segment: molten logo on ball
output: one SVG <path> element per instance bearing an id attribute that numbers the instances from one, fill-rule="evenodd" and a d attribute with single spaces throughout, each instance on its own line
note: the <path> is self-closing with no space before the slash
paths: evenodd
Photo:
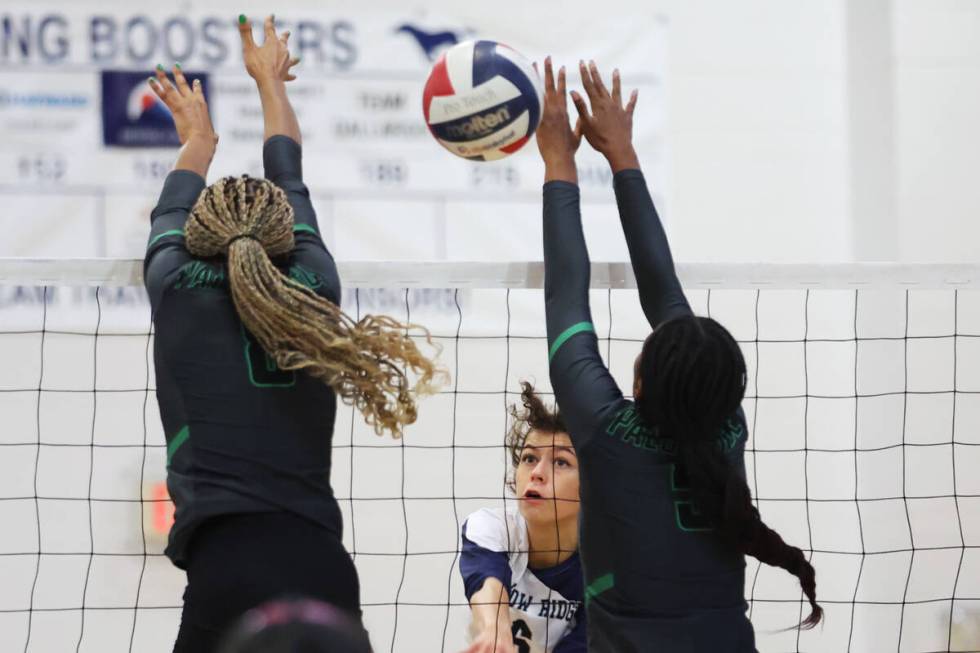
<path id="1" fill-rule="evenodd" d="M 506 106 L 495 111 L 470 117 L 460 124 L 449 125 L 445 130 L 450 136 L 468 139 L 480 138 L 493 132 L 498 126 L 510 122 L 510 112 Z"/>
<path id="2" fill-rule="evenodd" d="M 454 154 L 470 159 L 484 161 L 502 158 L 520 149 L 532 136 L 540 121 L 542 101 L 542 90 L 538 75 L 523 56 L 507 46 L 491 41 L 470 41 L 456 45 L 444 53 L 434 65 L 424 89 L 423 106 L 426 122 L 437 142 Z"/>

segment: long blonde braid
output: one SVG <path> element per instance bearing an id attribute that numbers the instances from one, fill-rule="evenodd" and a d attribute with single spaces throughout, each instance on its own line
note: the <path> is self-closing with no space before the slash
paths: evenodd
<path id="1" fill-rule="evenodd" d="M 282 273 L 269 258 L 289 253 L 293 248 L 293 211 L 283 190 L 266 180 L 245 176 L 221 178 L 200 195 L 184 228 L 188 250 L 199 258 L 226 255 L 231 295 L 241 321 L 282 370 L 302 370 L 330 385 L 343 401 L 357 407 L 379 436 L 384 430 L 399 438 L 403 427 L 417 419 L 416 396 L 434 392 L 436 383 L 446 376 L 431 360 L 422 354 L 409 333 L 415 331 L 434 347 L 429 332 L 421 326 L 403 324 L 389 317 L 368 315 L 356 322 L 338 307 Z M 414 385 L 406 372 L 415 378 Z"/>

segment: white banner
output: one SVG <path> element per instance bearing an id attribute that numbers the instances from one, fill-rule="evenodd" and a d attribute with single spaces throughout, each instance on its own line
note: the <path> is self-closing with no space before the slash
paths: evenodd
<path id="1" fill-rule="evenodd" d="M 540 62 L 546 53 L 569 67 L 571 83 L 578 86 L 577 60 L 594 56 L 607 73 L 619 66 L 626 87 L 641 90 L 635 136 L 654 194 L 667 187 L 665 96 L 666 20 L 652 12 L 621 19 L 566 14 L 532 3 L 520 6 L 520 22 L 509 12 L 467 14 L 449 2 L 438 2 L 423 14 L 408 9 L 330 8 L 293 9 L 278 7 L 277 25 L 292 32 L 291 49 L 303 58 L 289 92 L 303 128 L 306 179 L 315 197 L 323 232 L 339 259 L 540 259 L 540 187 L 543 171 L 533 143 L 499 163 L 475 163 L 456 158 L 440 148 L 425 127 L 421 105 L 422 87 L 433 60 L 451 43 L 470 38 L 499 40 Z M 176 148 L 105 145 L 114 142 L 145 143 L 161 137 L 142 99 L 152 67 L 180 61 L 187 72 L 204 77 L 220 144 L 210 176 L 261 172 L 262 119 L 257 93 L 242 67 L 234 3 L 183 3 L 180 9 L 133 9 L 132 5 L 65 2 L 35 2 L 19 11 L 0 11 L 0 156 L 0 193 L 7 208 L 0 217 L 0 256 L 139 256 L 145 243 L 148 214 L 176 153 Z M 609 169 L 593 151 L 580 154 L 580 177 L 586 204 L 586 225 L 595 259 L 623 259 L 626 253 L 614 217 Z"/>

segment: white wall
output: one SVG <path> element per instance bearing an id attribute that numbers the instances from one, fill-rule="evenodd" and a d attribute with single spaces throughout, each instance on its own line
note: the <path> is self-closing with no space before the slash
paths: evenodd
<path id="1" fill-rule="evenodd" d="M 900 232 L 900 257 L 907 261 L 937 260 L 973 262 L 980 258 L 980 187 L 976 180 L 980 167 L 980 3 L 964 0 L 895 0 L 894 31 L 895 36 L 897 177 L 899 183 L 898 224 Z"/>
<path id="2" fill-rule="evenodd" d="M 980 167 L 980 5 L 972 0 L 884 0 L 849 3 L 843 0 L 782 1 L 776 0 L 663 1 L 603 3 L 625 23 L 633 12 L 662 12 L 669 22 L 668 88 L 669 204 L 665 211 L 677 259 L 705 261 L 818 261 L 877 260 L 968 262 L 980 258 L 980 186 L 971 179 Z M 868 58 L 880 57 L 879 80 L 865 78 Z M 859 225 L 871 220 L 870 232 Z"/>
<path id="3" fill-rule="evenodd" d="M 677 259 L 685 260 L 768 261 L 840 261 L 849 259 L 850 248 L 847 218 L 843 28 L 841 2 L 786 2 L 754 0 L 745 2 L 678 2 L 669 7 L 671 43 L 669 72 L 673 199 L 669 219 Z"/>

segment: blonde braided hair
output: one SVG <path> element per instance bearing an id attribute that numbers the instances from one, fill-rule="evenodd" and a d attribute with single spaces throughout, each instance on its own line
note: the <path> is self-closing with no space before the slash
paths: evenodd
<path id="1" fill-rule="evenodd" d="M 445 378 L 445 373 L 421 353 L 409 332 L 414 330 L 435 348 L 428 331 L 420 326 L 401 323 L 389 317 L 368 315 L 356 322 L 337 306 L 282 273 L 269 258 L 286 254 L 294 248 L 293 211 L 284 191 L 267 180 L 245 177 L 224 177 L 205 189 L 196 202 L 185 227 L 186 246 L 197 257 L 226 256 L 231 295 L 240 320 L 282 370 L 302 370 L 328 384 L 344 402 L 357 407 L 379 436 L 384 430 L 399 438 L 403 427 L 417 419 L 416 396 L 434 393 L 436 382 Z M 410 383 L 406 370 L 417 379 Z"/>

